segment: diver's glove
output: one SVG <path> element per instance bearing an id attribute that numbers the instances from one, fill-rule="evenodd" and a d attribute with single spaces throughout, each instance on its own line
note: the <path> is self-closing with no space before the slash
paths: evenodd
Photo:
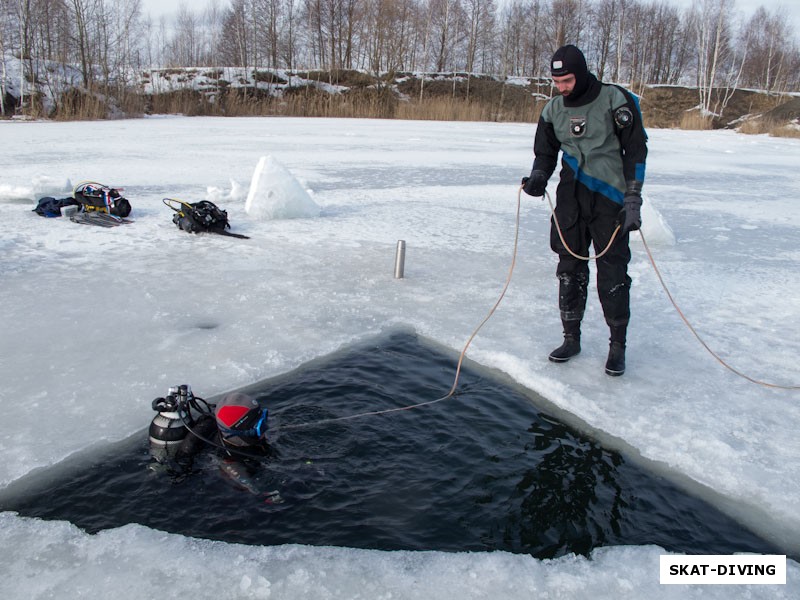
<path id="1" fill-rule="evenodd" d="M 549 178 L 545 172 L 541 170 L 534 169 L 529 177 L 524 177 L 522 180 L 523 191 L 527 194 L 535 197 L 544 196 L 547 183 Z"/>
<path id="2" fill-rule="evenodd" d="M 627 181 L 627 187 L 623 202 L 623 207 L 618 216 L 618 221 L 621 227 L 621 232 L 623 235 L 631 231 L 638 230 L 642 226 L 641 216 L 642 196 L 641 198 L 642 181 Z"/>

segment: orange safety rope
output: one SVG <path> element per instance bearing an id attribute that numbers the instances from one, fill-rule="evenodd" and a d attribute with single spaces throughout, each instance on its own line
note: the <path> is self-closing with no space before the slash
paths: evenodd
<path id="1" fill-rule="evenodd" d="M 366 416 L 374 416 L 398 412 L 435 404 L 454 396 L 457 387 L 463 361 L 470 345 L 480 330 L 496 311 L 508 289 L 516 263 L 519 237 L 522 187 L 517 192 L 517 200 L 514 242 L 511 262 L 504 286 L 496 302 L 486 316 L 469 337 L 460 354 L 453 383 L 447 394 L 436 399 L 395 408 L 365 412 L 301 424 L 280 426 L 284 430 L 304 428 L 317 425 L 350 420 Z M 665 283 L 648 246 L 643 233 L 639 230 L 644 247 L 656 274 L 667 296 L 683 321 L 705 349 L 725 367 L 737 375 L 753 383 L 767 387 L 788 390 L 800 389 L 797 385 L 781 385 L 757 380 L 735 369 L 718 356 L 699 335 L 678 306 Z M 549 203 L 558 234 L 566 250 L 574 257 L 583 260 L 596 260 L 602 257 L 610 248 L 621 228 L 617 225 L 606 248 L 597 255 L 583 257 L 573 252 L 566 243 L 557 220 L 549 194 L 545 193 Z"/>
<path id="2" fill-rule="evenodd" d="M 564 238 L 560 225 L 559 225 L 553 204 L 550 195 L 545 190 L 545 195 L 548 201 L 557 231 L 562 244 L 569 254 L 578 259 L 587 261 L 592 260 L 596 260 L 600 258 L 608 252 L 616 238 L 621 228 L 620 224 L 615 228 L 607 245 L 600 253 L 593 256 L 590 255 L 585 257 L 577 254 L 569 247 Z"/>
<path id="3" fill-rule="evenodd" d="M 783 385 L 762 381 L 749 376 L 731 366 L 709 347 L 691 324 L 677 304 L 665 283 L 660 271 L 657 266 L 649 247 L 645 239 L 643 232 L 639 230 L 642 241 L 647 254 L 657 276 L 667 296 L 680 317 L 692 333 L 700 343 L 721 365 L 737 375 L 752 383 L 767 387 L 788 390 L 796 390 L 800 389 L 799 385 Z"/>
<path id="4" fill-rule="evenodd" d="M 655 272 L 667 296 L 680 317 L 692 333 L 706 350 L 723 366 L 735 374 L 751 382 L 765 387 L 789 390 L 799 390 L 800 386 L 796 385 L 783 385 L 762 381 L 749 376 L 731 366 L 709 347 L 691 324 L 675 301 L 664 280 L 657 266 L 641 228 L 639 231 L 644 247 Z M 608 251 L 620 229 L 618 224 L 607 247 L 599 255 L 586 257 L 580 256 L 573 252 L 566 243 L 557 220 L 554 208 L 549 194 L 545 193 L 547 197 L 558 233 L 562 243 L 566 249 L 573 257 L 583 260 L 599 259 Z"/>

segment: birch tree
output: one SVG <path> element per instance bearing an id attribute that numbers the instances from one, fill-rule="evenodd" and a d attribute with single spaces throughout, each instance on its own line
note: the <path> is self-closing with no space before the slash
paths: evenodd
<path id="1" fill-rule="evenodd" d="M 731 57 L 730 38 L 730 14 L 733 0 L 695 0 L 694 8 L 697 55 L 697 86 L 700 99 L 700 106 L 705 116 L 711 115 L 718 107 L 711 107 L 714 100 L 713 91 L 718 82 L 718 76 L 726 60 Z"/>
<path id="2" fill-rule="evenodd" d="M 744 25 L 741 36 L 741 44 L 746 50 L 747 57 L 743 71 L 743 78 L 746 85 L 769 91 L 778 91 L 786 86 L 786 76 L 789 69 L 793 47 L 790 41 L 792 37 L 788 19 L 785 11 L 780 10 L 770 13 L 762 5 Z"/>

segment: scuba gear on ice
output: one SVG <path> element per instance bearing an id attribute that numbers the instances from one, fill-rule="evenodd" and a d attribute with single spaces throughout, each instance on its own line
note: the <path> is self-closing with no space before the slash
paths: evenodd
<path id="1" fill-rule="evenodd" d="M 202 201 L 194 203 L 187 203 L 177 199 L 164 198 L 163 203 L 175 212 L 173 216 L 173 222 L 180 229 L 190 233 L 199 233 L 206 232 L 249 240 L 248 236 L 227 231 L 230 227 L 226 211 L 220 208 L 210 201 Z"/>
<path id="2" fill-rule="evenodd" d="M 132 220 L 115 216 L 104 212 L 94 211 L 89 212 L 79 212 L 71 215 L 70 220 L 75 223 L 81 224 L 98 226 L 107 228 L 119 226 L 119 225 L 133 223 Z"/>
<path id="3" fill-rule="evenodd" d="M 36 207 L 32 211 L 44 217 L 58 217 L 62 216 L 62 209 L 71 206 L 80 206 L 79 202 L 73 198 L 66 198 L 58 199 L 47 196 L 39 199 Z"/>
<path id="4" fill-rule="evenodd" d="M 63 213 L 69 216 L 71 221 L 76 223 L 106 227 L 112 227 L 125 223 L 132 223 L 126 217 L 131 213 L 131 203 L 120 195 L 120 190 L 92 182 L 83 182 L 74 188 L 73 197 L 60 199 L 49 197 L 41 198 L 38 202 L 37 207 L 33 209 L 37 214 L 47 217 L 62 217 L 62 208 L 79 207 Z"/>
<path id="5" fill-rule="evenodd" d="M 96 182 L 86 181 L 78 184 L 73 191 L 73 197 L 81 206 L 84 212 L 90 212 L 97 211 L 123 218 L 129 216 L 131 209 L 130 201 L 120 195 L 121 188 L 112 188 Z"/>

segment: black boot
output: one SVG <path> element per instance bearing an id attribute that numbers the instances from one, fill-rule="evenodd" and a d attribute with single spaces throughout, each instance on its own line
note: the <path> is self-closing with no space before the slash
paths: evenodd
<path id="1" fill-rule="evenodd" d="M 581 349 L 580 344 L 580 335 L 565 334 L 563 343 L 549 354 L 549 361 L 558 363 L 567 362 L 570 358 L 580 353 Z"/>
<path id="2" fill-rule="evenodd" d="M 625 344 L 617 341 L 612 341 L 610 344 L 608 357 L 605 367 L 606 374 L 613 376 L 620 376 L 624 374 L 625 370 Z"/>
<path id="3" fill-rule="evenodd" d="M 580 353 L 581 349 L 580 344 L 580 321 L 562 321 L 564 336 L 564 343 L 550 353 L 548 358 L 552 362 L 560 363 L 568 361 L 572 357 Z"/>

